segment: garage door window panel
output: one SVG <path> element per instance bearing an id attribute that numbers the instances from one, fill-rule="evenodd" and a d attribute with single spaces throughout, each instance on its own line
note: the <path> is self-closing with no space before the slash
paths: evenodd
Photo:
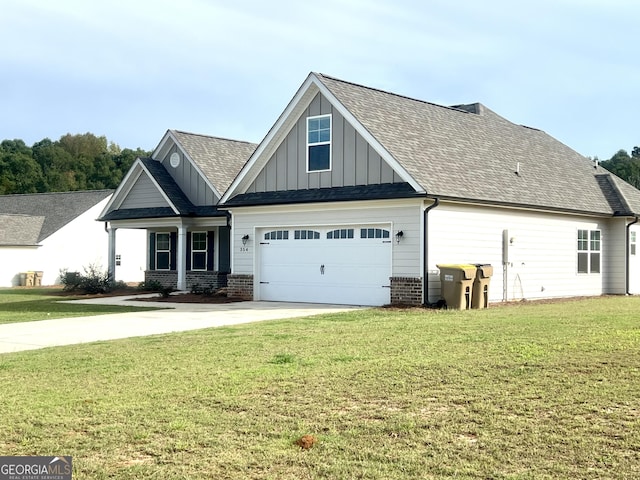
<path id="1" fill-rule="evenodd" d="M 294 233 L 294 239 L 297 240 L 316 240 L 320 239 L 320 232 L 311 230 L 295 230 Z"/>
<path id="2" fill-rule="evenodd" d="M 360 231 L 360 238 L 365 239 L 390 239 L 390 234 L 389 230 L 377 228 L 362 228 Z"/>
<path id="3" fill-rule="evenodd" d="M 354 230 L 355 229 L 352 228 L 348 229 L 338 229 L 327 232 L 327 239 L 353 239 L 354 237 Z"/>
<path id="4" fill-rule="evenodd" d="M 288 240 L 289 238 L 289 231 L 287 230 L 276 230 L 274 231 L 266 232 L 264 236 L 265 241 L 266 240 Z"/>

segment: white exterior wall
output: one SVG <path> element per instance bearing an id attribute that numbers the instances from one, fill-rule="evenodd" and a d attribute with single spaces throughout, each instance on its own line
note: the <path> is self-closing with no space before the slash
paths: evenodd
<path id="1" fill-rule="evenodd" d="M 258 228 L 283 226 L 291 227 L 334 226 L 368 224 L 390 224 L 392 236 L 392 276 L 421 277 L 421 200 L 404 200 L 390 201 L 379 201 L 336 203 L 305 205 L 261 207 L 248 207 L 232 209 L 232 274 L 254 274 L 256 243 L 260 241 L 255 232 Z M 403 230 L 403 237 L 398 244 L 395 240 L 395 233 L 399 230 Z M 245 247 L 240 239 L 246 234 L 251 238 Z"/>
<path id="2" fill-rule="evenodd" d="M 508 237 L 514 241 L 509 248 L 506 288 L 506 300 L 592 295 L 623 292 L 609 288 L 620 288 L 619 282 L 604 281 L 607 275 L 615 275 L 624 281 L 624 267 L 621 271 L 618 259 L 612 261 L 609 253 L 614 244 L 621 246 L 619 231 L 612 231 L 612 222 L 603 219 L 556 214 L 463 205 L 442 204 L 430 212 L 428 222 L 429 234 L 428 257 L 430 277 L 429 297 L 432 302 L 439 297 L 440 291 L 436 264 L 441 263 L 486 263 L 494 266 L 494 274 L 491 280 L 489 300 L 494 302 L 503 300 L 503 270 L 502 255 L 503 231 L 508 229 Z M 601 230 L 601 274 L 577 274 L 577 233 L 578 229 Z"/>
<path id="3" fill-rule="evenodd" d="M 108 197 L 41 242 L 41 246 L 37 248 L 4 248 L 0 250 L 0 258 L 3 266 L 0 278 L 0 286 L 9 287 L 19 285 L 19 273 L 27 271 L 43 271 L 42 285 L 50 285 L 59 284 L 59 273 L 61 269 L 84 272 L 84 267 L 94 264 L 100 267 L 101 272 L 108 269 L 108 235 L 104 228 L 104 223 L 95 221 L 108 201 Z M 117 254 L 121 255 L 124 263 L 121 270 L 116 270 L 116 279 L 128 282 L 143 281 L 146 253 L 145 230 L 118 230 Z"/>

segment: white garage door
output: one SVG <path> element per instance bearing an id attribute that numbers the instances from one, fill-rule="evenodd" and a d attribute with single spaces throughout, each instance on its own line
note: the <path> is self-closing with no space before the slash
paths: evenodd
<path id="1" fill-rule="evenodd" d="M 377 226 L 352 226 L 346 227 L 271 228 L 260 231 L 260 296 L 261 300 L 368 305 L 382 305 L 390 303 L 391 249 L 390 229 Z"/>

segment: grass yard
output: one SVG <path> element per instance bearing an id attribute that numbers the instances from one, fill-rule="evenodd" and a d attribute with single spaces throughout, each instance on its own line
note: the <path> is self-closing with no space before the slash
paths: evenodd
<path id="1" fill-rule="evenodd" d="M 0 355 L 0 451 L 4 455 L 73 455 L 74 478 L 177 479 L 442 479 L 631 479 L 640 477 L 640 298 L 618 297 L 545 304 L 526 304 L 463 312 L 379 309 L 149 337 Z M 312 449 L 302 449 L 293 443 L 306 433 L 318 439 Z"/>
<path id="2" fill-rule="evenodd" d="M 114 305 L 83 305 L 62 303 L 63 300 L 72 300 L 85 297 L 81 295 L 74 296 L 70 295 L 62 296 L 58 294 L 63 289 L 47 288 L 33 288 L 0 288 L 0 324 L 24 322 L 58 318 L 84 316 L 147 310 L 147 308 L 135 307 L 126 307 Z M 132 294 L 137 293 L 133 290 Z"/>

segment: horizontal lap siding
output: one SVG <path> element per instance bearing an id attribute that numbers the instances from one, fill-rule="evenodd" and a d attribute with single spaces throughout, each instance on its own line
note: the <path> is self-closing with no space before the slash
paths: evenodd
<path id="1" fill-rule="evenodd" d="M 507 285 L 507 299 L 527 299 L 584 295 L 598 295 L 606 292 L 604 281 L 609 261 L 606 254 L 609 243 L 617 240 L 610 234 L 609 222 L 572 216 L 504 210 L 481 207 L 442 205 L 429 213 L 429 271 L 436 272 L 438 263 L 488 263 L 494 265 L 494 273 L 490 287 L 490 301 L 501 301 L 503 296 L 502 232 L 507 229 L 514 242 L 509 249 L 509 263 Z M 600 229 L 602 233 L 601 274 L 577 274 L 577 229 Z M 430 298 L 439 297 L 439 277 L 432 275 L 430 279 Z"/>
<path id="2" fill-rule="evenodd" d="M 419 203 L 415 201 L 414 205 L 385 207 L 371 205 L 360 208 L 342 208 L 327 206 L 289 208 L 257 213 L 255 209 L 233 209 L 233 232 L 234 242 L 233 263 L 233 272 L 239 274 L 252 274 L 253 270 L 255 248 L 260 239 L 255 237 L 255 228 L 284 226 L 289 227 L 335 226 L 346 225 L 356 226 L 365 224 L 392 223 L 392 276 L 401 276 L 416 277 L 420 275 L 420 222 L 421 216 Z M 395 233 L 401 229 L 404 234 L 399 245 L 395 240 Z M 243 235 L 249 235 L 251 239 L 245 247 L 242 243 Z"/>

